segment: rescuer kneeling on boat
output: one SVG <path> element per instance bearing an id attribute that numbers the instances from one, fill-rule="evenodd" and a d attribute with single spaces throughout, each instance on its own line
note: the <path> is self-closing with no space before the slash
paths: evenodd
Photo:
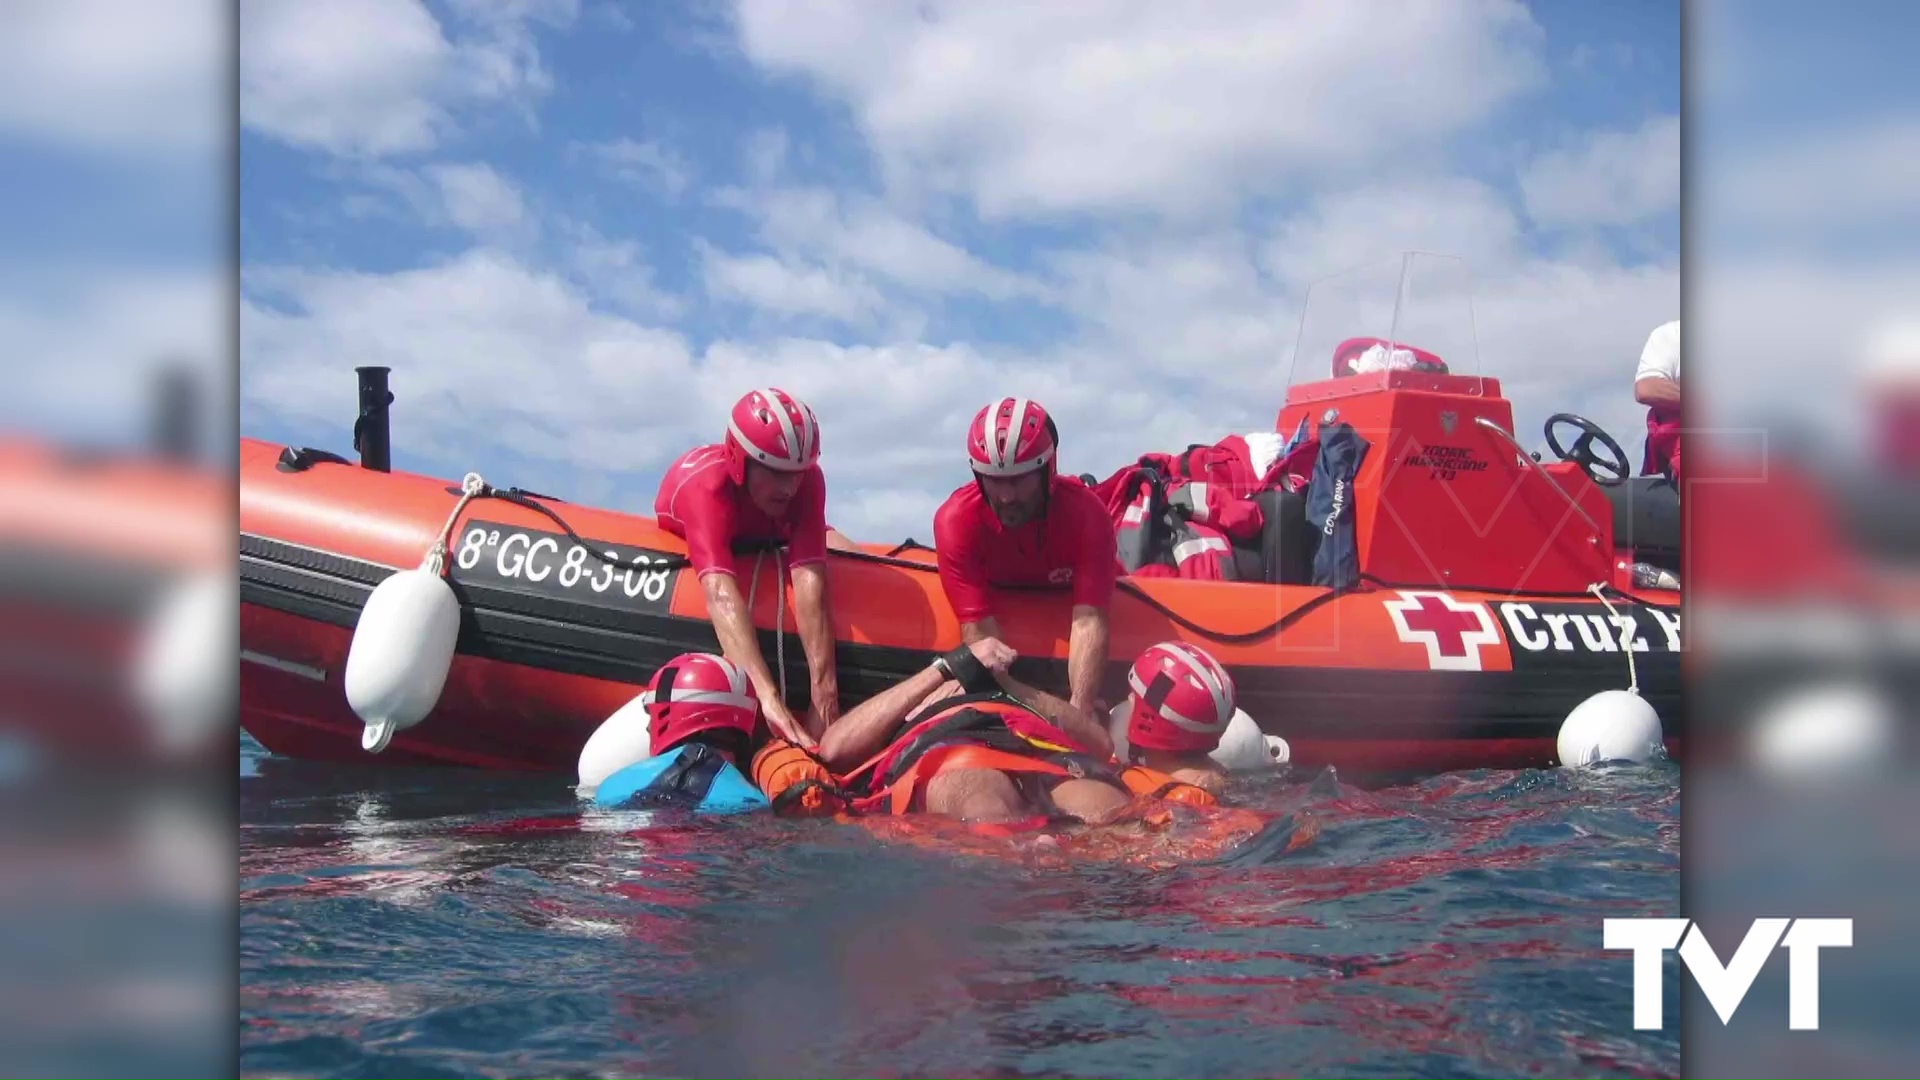
<path id="1" fill-rule="evenodd" d="M 901 814 L 928 812 L 983 824 L 1038 826 L 1061 816 L 1094 825 L 1121 821 L 1141 795 L 1212 806 L 1213 795 L 1154 769 L 1120 766 L 1107 751 L 1095 751 L 1039 711 L 1010 695 L 1006 671 L 1018 654 L 996 638 L 986 637 L 947 653 L 928 668 L 851 710 L 821 741 L 820 759 L 838 780 L 855 811 Z M 781 791 L 765 792 L 778 802 Z"/>
<path id="2" fill-rule="evenodd" d="M 1237 709 L 1235 685 L 1229 673 L 1213 656 L 1196 645 L 1176 641 L 1157 644 L 1140 653 L 1129 673 L 1130 695 L 1114 712 L 1124 715 L 1127 748 L 1125 764 L 1141 765 L 1217 795 L 1225 788 L 1225 772 L 1209 755 L 1217 748 Z"/>
<path id="3" fill-rule="evenodd" d="M 725 655 L 747 673 L 757 700 L 774 733 L 808 749 L 839 713 L 835 643 L 827 608 L 826 562 L 829 530 L 825 518 L 826 483 L 819 465 L 820 433 L 812 409 L 782 389 L 763 389 L 750 392 L 734 405 L 723 444 L 696 447 L 671 465 L 663 478 L 654 506 L 660 526 L 687 542 L 689 558 L 704 589 L 708 612 Z M 742 541 L 786 545 L 799 635 L 809 666 L 811 714 L 804 726 L 792 716 L 762 652 L 738 575 L 734 546 Z"/>
<path id="4" fill-rule="evenodd" d="M 987 593 L 990 586 L 1034 587 L 1070 591 L 1073 601 L 1068 660 L 1069 699 L 1065 701 L 1015 682 L 1010 689 L 1025 701 L 1048 702 L 1066 731 L 1103 758 L 1111 754 L 1111 741 L 1097 715 L 1097 691 L 1108 656 L 1108 609 L 1120 569 L 1114 527 L 1104 503 L 1078 478 L 1058 474 L 1057 430 L 1040 403 L 1008 396 L 982 409 L 971 423 L 967 443 L 974 481 L 955 490 L 938 510 L 934 527 L 938 569 L 944 593 L 960 623 L 962 640 L 969 643 L 1002 636 Z"/>
<path id="5" fill-rule="evenodd" d="M 708 812 L 747 812 L 767 807 L 770 801 L 741 770 L 755 737 L 760 711 L 744 671 L 726 658 L 706 653 L 687 653 L 673 659 L 657 671 L 640 699 L 648 719 L 650 756 L 614 772 L 599 784 L 593 797 L 600 806 L 624 808 L 681 805 Z"/>

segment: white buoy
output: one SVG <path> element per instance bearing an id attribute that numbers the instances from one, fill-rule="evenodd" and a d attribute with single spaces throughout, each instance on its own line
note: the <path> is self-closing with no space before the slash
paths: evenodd
<path id="1" fill-rule="evenodd" d="M 201 575 L 175 585 L 146 619 L 132 673 L 134 695 L 148 721 L 153 746 L 165 757 L 189 755 L 206 745 L 235 714 L 236 691 L 238 578 L 230 571 Z"/>
<path id="2" fill-rule="evenodd" d="M 363 749 L 376 754 L 385 749 L 394 734 L 422 722 L 438 701 L 453 658 L 460 622 L 458 603 L 449 585 L 435 572 L 424 568 L 395 572 L 374 589 L 360 615 L 352 639 L 344 674 L 346 699 L 366 725 L 362 739 Z"/>
<path id="3" fill-rule="evenodd" d="M 1842 680 L 1799 689 L 1767 704 L 1753 722 L 1748 740 L 1749 756 L 1764 772 L 1779 778 L 1831 779 L 1843 774 L 1864 773 L 1890 760 L 1896 752 L 1897 727 L 1891 703 L 1870 684 Z"/>
<path id="4" fill-rule="evenodd" d="M 1557 752 L 1562 766 L 1579 767 L 1610 761 L 1646 762 L 1658 755 L 1663 744 L 1663 731 L 1657 712 L 1639 695 L 1627 690 L 1606 690 L 1589 697 L 1568 714 L 1558 733 Z"/>
<path id="5" fill-rule="evenodd" d="M 1227 771 L 1257 771 L 1287 764 L 1290 758 L 1290 749 L 1284 738 L 1264 733 L 1255 721 L 1242 710 L 1236 710 L 1218 744 L 1208 757 Z"/>
<path id="6" fill-rule="evenodd" d="M 606 778 L 629 766 L 651 757 L 649 720 L 641 703 L 641 695 L 636 695 L 599 726 L 583 747 L 578 760 L 578 793 L 589 798 Z"/>

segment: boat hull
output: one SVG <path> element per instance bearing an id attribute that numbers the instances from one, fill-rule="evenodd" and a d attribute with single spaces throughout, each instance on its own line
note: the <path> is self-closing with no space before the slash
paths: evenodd
<path id="1" fill-rule="evenodd" d="M 1611 612 L 1591 595 L 1526 596 L 1402 587 L 1375 581 L 1344 595 L 1309 586 L 1125 579 L 1113 605 L 1111 655 L 1103 689 L 1110 703 L 1125 697 L 1127 662 L 1145 645 L 1172 638 L 1196 641 L 1221 658 L 1235 676 L 1241 707 L 1267 730 L 1288 739 L 1295 763 L 1374 773 L 1552 765 L 1558 726 L 1572 708 L 1599 690 L 1627 687 L 1631 676 L 1662 718 L 1670 749 L 1677 753 L 1681 732 L 1679 610 L 1675 594 L 1615 595 Z M 471 503 L 452 532 L 447 573 L 463 614 L 455 661 L 439 702 L 425 722 L 394 737 L 382 760 L 569 773 L 591 732 L 674 654 L 717 647 L 697 580 L 671 563 L 685 548 L 648 518 L 559 503 L 482 499 Z M 341 679 L 353 627 L 371 589 L 398 568 L 418 566 L 458 497 L 448 480 L 331 464 L 285 468 L 279 446 L 246 439 L 241 450 L 242 725 L 269 750 L 296 757 L 365 762 L 360 721 L 346 704 Z M 921 669 L 960 639 L 926 552 L 890 556 L 836 552 L 828 567 L 843 709 Z M 1068 599 L 1058 592 L 996 593 L 1022 679 L 1064 687 Z M 744 555 L 742 580 L 770 665 L 782 655 L 791 704 L 805 706 L 808 672 L 790 612 L 781 620 L 776 558 Z"/>

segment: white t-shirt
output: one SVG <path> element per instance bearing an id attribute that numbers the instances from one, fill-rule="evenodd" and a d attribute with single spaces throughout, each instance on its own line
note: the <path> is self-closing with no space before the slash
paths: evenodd
<path id="1" fill-rule="evenodd" d="M 1654 330 L 1646 341 L 1635 377 L 1635 382 L 1650 377 L 1663 377 L 1676 382 L 1680 381 L 1681 357 L 1680 321 L 1676 320 L 1661 325 Z"/>

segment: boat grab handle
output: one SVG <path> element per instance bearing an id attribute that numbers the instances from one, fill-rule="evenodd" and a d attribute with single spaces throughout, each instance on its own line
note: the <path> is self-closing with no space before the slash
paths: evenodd
<path id="1" fill-rule="evenodd" d="M 1545 469 L 1525 451 L 1512 434 L 1487 417 L 1480 416 L 1473 419 L 1475 423 L 1498 434 L 1513 446 L 1520 460 L 1544 477 L 1551 486 L 1588 524 L 1597 537 L 1602 531 L 1599 525 Z"/>

